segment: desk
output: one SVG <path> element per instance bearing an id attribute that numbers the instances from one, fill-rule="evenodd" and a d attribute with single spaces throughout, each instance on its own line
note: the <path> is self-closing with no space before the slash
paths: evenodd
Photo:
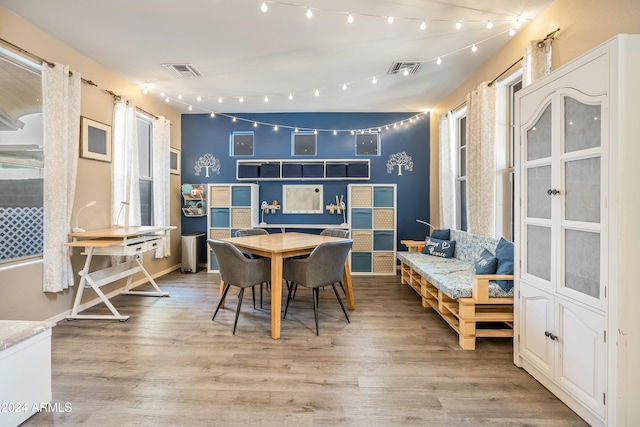
<path id="1" fill-rule="evenodd" d="M 81 278 L 74 302 L 71 315 L 67 316 L 67 320 L 80 319 L 113 319 L 123 321 L 128 320 L 130 316 L 120 314 L 100 289 L 100 287 L 126 277 L 127 283 L 123 294 L 164 297 L 170 295 L 161 290 L 143 266 L 141 260 L 141 255 L 145 252 L 157 249 L 161 243 L 162 235 L 168 230 L 177 228 L 170 226 L 138 226 L 92 230 L 84 232 L 76 232 L 68 234 L 74 240 L 64 245 L 71 247 L 84 247 L 86 259 L 83 269 L 78 273 Z M 78 312 L 85 287 L 93 288 L 97 295 L 111 311 L 112 315 L 80 315 Z M 126 262 L 89 273 L 91 263 L 93 255 L 108 256 L 126 256 Z M 130 291 L 133 275 L 141 271 L 152 285 L 156 291 Z"/>
<path id="2" fill-rule="evenodd" d="M 322 243 L 345 240 L 340 238 L 302 233 L 293 232 L 286 233 L 246 236 L 220 239 L 231 243 L 242 251 L 257 254 L 271 259 L 271 303 L 272 339 L 280 339 L 280 326 L 282 291 L 282 279 L 283 259 L 311 253 L 315 247 Z M 347 256 L 343 273 L 343 282 L 347 299 L 347 304 L 350 309 L 354 309 L 354 299 L 349 265 Z M 224 287 L 221 281 L 220 292 L 221 298 Z"/>

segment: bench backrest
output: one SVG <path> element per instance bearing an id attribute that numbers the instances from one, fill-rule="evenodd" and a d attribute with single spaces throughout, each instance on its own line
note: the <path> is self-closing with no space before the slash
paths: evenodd
<path id="1" fill-rule="evenodd" d="M 473 234 L 463 231 L 451 229 L 450 234 L 450 240 L 456 240 L 454 257 L 468 263 L 473 264 L 480 256 L 484 249 L 488 249 L 491 253 L 495 255 L 495 250 L 499 241 L 491 237 Z"/>

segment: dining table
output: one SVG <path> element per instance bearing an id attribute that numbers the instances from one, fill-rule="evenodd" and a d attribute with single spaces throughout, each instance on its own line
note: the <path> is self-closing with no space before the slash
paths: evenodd
<path id="1" fill-rule="evenodd" d="M 344 238 L 297 232 L 278 233 L 227 238 L 219 239 L 231 243 L 240 250 L 271 259 L 271 338 L 280 339 L 281 319 L 282 287 L 283 260 L 287 258 L 310 254 L 321 243 L 349 240 Z M 345 261 L 343 273 L 343 282 L 348 306 L 352 311 L 355 307 L 348 256 Z M 219 297 L 222 298 L 224 284 L 221 280 Z"/>

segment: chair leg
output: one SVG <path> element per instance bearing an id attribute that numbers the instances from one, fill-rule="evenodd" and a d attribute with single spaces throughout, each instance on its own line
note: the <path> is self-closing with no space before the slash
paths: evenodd
<path id="1" fill-rule="evenodd" d="M 251 289 L 252 293 L 253 305 L 254 311 L 256 308 L 255 291 L 255 287 L 254 285 Z"/>
<path id="2" fill-rule="evenodd" d="M 232 334 L 235 335 L 236 328 L 239 315 L 241 307 L 244 292 L 244 288 L 241 288 L 239 296 L 238 302 L 235 319 L 234 323 L 233 332 Z"/>
<path id="3" fill-rule="evenodd" d="M 319 336 L 318 317 L 318 306 L 319 292 L 319 288 L 313 288 L 313 295 L 314 313 L 316 329 L 316 335 Z"/>
<path id="4" fill-rule="evenodd" d="M 291 299 L 295 299 L 296 294 L 297 290 L 297 284 L 292 284 L 293 288 L 293 291 Z"/>
<path id="5" fill-rule="evenodd" d="M 335 284 L 333 284 L 332 287 L 339 303 L 345 316 L 348 323 L 350 323 L 350 321 L 349 319 L 345 308 L 343 302 L 342 302 L 337 290 Z M 341 281 L 340 283 L 339 281 L 340 285 L 342 285 Z"/>
<path id="6" fill-rule="evenodd" d="M 225 283 L 225 287 L 223 291 L 222 297 L 221 297 L 217 307 L 212 318 L 212 322 L 214 320 L 220 308 L 220 307 L 225 300 L 226 295 L 230 288 L 230 284 L 229 283 Z"/>
<path id="7" fill-rule="evenodd" d="M 263 306 L 263 289 L 264 283 L 261 283 L 260 286 L 260 307 L 262 310 Z"/>
<path id="8" fill-rule="evenodd" d="M 340 286 L 342 290 L 346 297 L 346 291 L 344 287 L 342 282 L 339 282 Z"/>
<path id="9" fill-rule="evenodd" d="M 292 298 L 291 299 L 292 284 L 289 282 L 287 282 L 288 294 L 284 313 L 283 318 L 286 318 L 286 316 L 288 308 L 289 303 Z"/>

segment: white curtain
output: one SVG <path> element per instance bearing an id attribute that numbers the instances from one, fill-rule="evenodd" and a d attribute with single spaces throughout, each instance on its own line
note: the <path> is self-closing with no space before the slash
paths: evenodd
<path id="1" fill-rule="evenodd" d="M 44 263 L 43 292 L 60 292 L 74 284 L 69 248 L 63 245 L 68 241 L 74 200 L 77 170 L 80 124 L 80 74 L 74 70 L 70 75 L 69 67 L 55 62 L 54 68 L 43 63 L 42 74 L 44 145 L 45 166 L 44 171 L 44 238 L 43 259 Z"/>
<path id="2" fill-rule="evenodd" d="M 439 196 L 440 214 L 440 228 L 456 228 L 456 188 L 455 186 L 456 174 L 454 147 L 455 141 L 454 133 L 455 127 L 455 120 L 450 110 L 439 117 L 439 158 L 440 180 Z"/>
<path id="3" fill-rule="evenodd" d="M 111 199 L 112 209 L 111 217 L 113 225 L 128 226 L 139 226 L 141 223 L 138 150 L 136 109 L 133 102 L 123 98 L 115 102 L 112 133 L 113 137 L 112 182 L 112 195 Z"/>
<path id="4" fill-rule="evenodd" d="M 166 226 L 170 225 L 170 121 L 161 116 L 153 120 L 153 200 L 154 206 L 153 213 L 155 226 Z M 155 253 L 155 258 L 162 258 L 170 256 L 170 246 L 169 231 L 167 231 L 163 239 L 162 246 L 157 249 Z"/>
<path id="5" fill-rule="evenodd" d="M 526 47 L 522 62 L 523 74 L 523 88 L 537 81 L 551 72 L 552 64 L 552 40 L 543 41 L 541 40 L 535 40 L 530 42 Z"/>
<path id="6" fill-rule="evenodd" d="M 469 231 L 473 233 L 488 236 L 494 236 L 495 225 L 496 175 L 495 145 L 496 133 L 496 91 L 495 86 L 489 86 L 487 82 L 483 82 L 477 89 L 467 96 L 467 143 L 468 159 L 467 163 L 468 201 L 468 219 Z"/>

